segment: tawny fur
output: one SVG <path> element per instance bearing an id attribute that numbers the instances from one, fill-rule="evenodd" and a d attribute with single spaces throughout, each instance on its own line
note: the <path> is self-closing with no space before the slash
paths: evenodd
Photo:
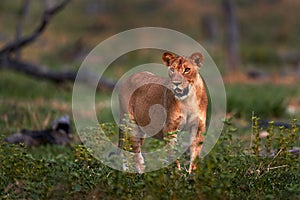
<path id="1" fill-rule="evenodd" d="M 133 152 L 136 153 L 135 159 L 137 172 L 143 173 L 145 169 L 143 155 L 142 157 L 141 150 L 144 139 L 146 133 L 151 135 L 155 138 L 162 140 L 171 132 L 179 130 L 196 134 L 190 136 L 190 159 L 189 174 L 196 168 L 194 161 L 200 153 L 204 139 L 202 135 L 206 130 L 206 118 L 208 101 L 204 83 L 198 71 L 202 64 L 204 59 L 202 53 L 194 53 L 189 57 L 177 56 L 167 52 L 161 57 L 168 68 L 169 78 L 157 76 L 148 72 L 143 72 L 137 73 L 128 78 L 121 86 L 119 95 L 120 107 L 120 117 L 121 121 L 127 113 L 132 121 L 137 125 L 134 131 L 135 137 L 131 135 L 132 147 Z M 119 138 L 119 148 L 122 148 L 122 142 L 123 132 L 120 128 Z M 151 111 L 151 107 L 159 105 L 165 109 L 159 109 L 160 107 Z M 179 162 L 177 162 L 178 169 L 180 167 Z"/>

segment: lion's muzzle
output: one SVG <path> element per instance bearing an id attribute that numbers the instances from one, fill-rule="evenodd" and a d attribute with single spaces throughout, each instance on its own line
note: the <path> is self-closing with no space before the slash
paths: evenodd
<path id="1" fill-rule="evenodd" d="M 187 97 L 190 90 L 189 86 L 186 87 L 182 89 L 177 86 L 175 86 L 173 90 L 175 97 L 177 100 L 183 100 Z"/>

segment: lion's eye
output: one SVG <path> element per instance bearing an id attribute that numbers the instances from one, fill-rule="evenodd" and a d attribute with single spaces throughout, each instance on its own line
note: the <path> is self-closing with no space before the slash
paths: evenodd
<path id="1" fill-rule="evenodd" d="M 190 68 L 185 68 L 184 73 L 188 73 L 190 70 Z"/>
<path id="2" fill-rule="evenodd" d="M 170 70 L 172 73 L 176 70 L 172 67 L 171 66 Z"/>

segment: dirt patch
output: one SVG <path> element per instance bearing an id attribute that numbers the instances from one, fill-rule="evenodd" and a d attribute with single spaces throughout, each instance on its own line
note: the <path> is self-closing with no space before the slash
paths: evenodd
<path id="1" fill-rule="evenodd" d="M 293 85 L 300 82 L 300 79 L 298 75 L 289 74 L 289 75 L 274 74 L 259 76 L 255 77 L 251 77 L 251 75 L 238 72 L 240 73 L 233 73 L 223 76 L 223 80 L 226 85 L 226 83 L 231 84 L 269 84 L 288 85 Z"/>

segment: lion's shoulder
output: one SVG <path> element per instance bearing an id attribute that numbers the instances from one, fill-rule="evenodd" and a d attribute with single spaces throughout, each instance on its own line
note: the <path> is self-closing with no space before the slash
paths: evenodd
<path id="1" fill-rule="evenodd" d="M 144 71 L 143 72 L 139 72 L 132 75 L 128 78 L 128 81 L 130 84 L 139 85 L 141 86 L 142 83 L 142 85 L 154 83 L 165 85 L 166 83 L 167 78 L 159 76 L 156 75 L 150 72 Z"/>

